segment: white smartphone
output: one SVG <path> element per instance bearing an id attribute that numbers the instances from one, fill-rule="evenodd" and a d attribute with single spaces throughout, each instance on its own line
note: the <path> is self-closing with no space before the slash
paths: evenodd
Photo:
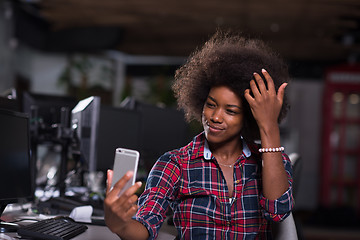
<path id="1" fill-rule="evenodd" d="M 127 190 L 129 187 L 135 184 L 138 165 L 139 159 L 139 152 L 135 150 L 123 148 L 118 148 L 115 150 L 115 154 L 113 170 L 113 176 L 112 180 L 111 189 L 113 188 L 114 184 L 118 181 L 130 170 L 134 172 L 132 179 L 129 180 L 120 192 L 119 195 L 121 195 L 123 191 Z"/>

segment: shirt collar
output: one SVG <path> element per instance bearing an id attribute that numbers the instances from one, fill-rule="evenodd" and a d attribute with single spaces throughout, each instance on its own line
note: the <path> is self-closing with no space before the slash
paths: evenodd
<path id="1" fill-rule="evenodd" d="M 212 154 L 209 148 L 208 142 L 205 138 L 204 153 L 204 157 L 206 160 L 210 160 L 212 156 Z M 243 148 L 243 153 L 247 158 L 251 156 L 251 152 L 249 148 L 243 138 L 241 136 Z"/>

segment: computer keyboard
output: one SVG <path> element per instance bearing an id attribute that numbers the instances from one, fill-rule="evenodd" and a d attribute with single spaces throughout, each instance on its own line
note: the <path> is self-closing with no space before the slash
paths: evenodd
<path id="1" fill-rule="evenodd" d="M 28 238 L 50 240 L 65 240 L 70 239 L 86 231 L 87 227 L 86 225 L 74 222 L 74 221 L 66 217 L 59 217 L 61 218 L 56 217 L 56 218 L 47 219 L 19 227 L 17 233 L 23 238 Z"/>

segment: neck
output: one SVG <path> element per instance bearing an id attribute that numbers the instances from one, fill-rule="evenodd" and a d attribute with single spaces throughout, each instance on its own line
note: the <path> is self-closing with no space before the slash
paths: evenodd
<path id="1" fill-rule="evenodd" d="M 227 143 L 223 144 L 219 144 L 209 143 L 209 147 L 212 153 L 215 157 L 219 163 L 229 165 L 235 163 L 238 158 L 242 153 L 243 148 L 241 139 L 235 144 L 231 144 Z"/>

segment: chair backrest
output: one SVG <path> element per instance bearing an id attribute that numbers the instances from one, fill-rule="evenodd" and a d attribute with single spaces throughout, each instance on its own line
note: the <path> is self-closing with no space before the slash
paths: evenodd
<path id="1" fill-rule="evenodd" d="M 293 171 L 293 187 L 292 185 L 293 191 L 293 196 L 296 201 L 296 196 L 298 191 L 299 185 L 299 180 L 302 169 L 302 166 L 301 157 L 298 153 L 294 152 L 288 155 L 291 162 L 292 167 Z"/>
<path id="2" fill-rule="evenodd" d="M 294 219 L 292 213 L 290 213 L 290 215 L 285 219 L 281 222 L 272 224 L 273 235 L 275 240 L 297 240 L 298 238 L 297 231 Z"/>
<path id="3" fill-rule="evenodd" d="M 275 240 L 297 240 L 298 236 L 296 226 L 292 212 L 291 212 L 289 216 L 281 222 L 276 223 L 272 223 L 272 227 L 273 235 Z M 292 153 L 288 155 L 290 159 L 293 169 L 293 178 L 295 178 L 298 176 L 300 168 L 300 155 L 297 153 Z M 297 187 L 296 180 L 293 184 L 293 189 L 294 199 Z"/>

